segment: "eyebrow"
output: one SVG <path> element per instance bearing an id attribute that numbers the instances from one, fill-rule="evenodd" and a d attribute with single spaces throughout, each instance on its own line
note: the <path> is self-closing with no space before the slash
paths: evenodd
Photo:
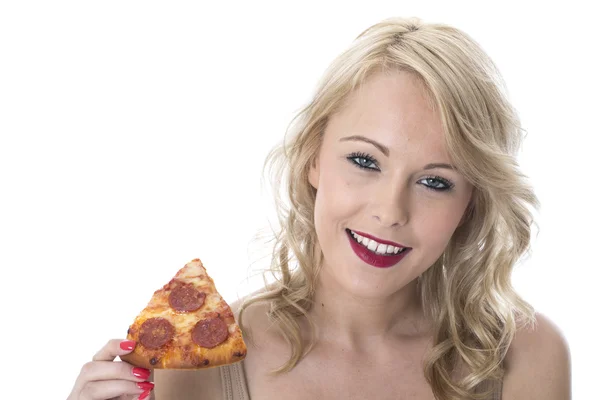
<path id="1" fill-rule="evenodd" d="M 373 140 L 363 136 L 359 135 L 354 135 L 350 136 L 344 137 L 340 139 L 341 142 L 346 141 L 360 141 L 368 143 L 374 146 L 379 150 L 387 157 L 389 157 L 389 149 L 385 146 Z M 453 170 L 457 170 L 453 165 L 445 163 L 429 163 L 422 169 L 426 170 L 440 168 Z"/>
<path id="2" fill-rule="evenodd" d="M 429 163 L 431 164 L 427 164 L 423 169 L 426 170 L 430 169 L 441 168 L 453 170 L 456 170 L 456 168 L 452 165 L 444 163 Z"/>
<path id="3" fill-rule="evenodd" d="M 351 135 L 353 136 L 349 136 L 341 138 L 340 141 L 361 141 L 372 144 L 374 146 L 382 152 L 386 157 L 389 156 L 389 149 L 385 146 L 373 140 L 363 136 L 359 135 Z"/>

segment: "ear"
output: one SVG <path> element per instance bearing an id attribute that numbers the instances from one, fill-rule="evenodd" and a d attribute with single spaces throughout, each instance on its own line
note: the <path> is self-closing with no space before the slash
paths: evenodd
<path id="1" fill-rule="evenodd" d="M 317 190 L 320 176 L 320 170 L 319 155 L 317 155 L 313 160 L 310 167 L 308 175 L 308 178 L 309 182 L 313 188 Z"/>

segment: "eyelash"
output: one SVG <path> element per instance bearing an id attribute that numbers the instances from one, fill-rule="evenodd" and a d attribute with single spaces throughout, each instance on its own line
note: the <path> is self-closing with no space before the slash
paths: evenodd
<path id="1" fill-rule="evenodd" d="M 372 156 L 366 153 L 358 152 L 352 152 L 347 158 L 352 164 L 362 169 L 366 170 L 375 171 L 379 171 L 378 169 L 369 167 L 362 164 L 354 160 L 363 159 L 367 161 L 367 165 L 371 163 L 376 164 L 377 163 L 376 159 Z M 448 180 L 439 176 L 434 175 L 423 178 L 429 180 L 435 180 L 442 183 L 447 186 L 443 188 L 438 188 L 426 185 L 424 186 L 428 189 L 438 192 L 450 191 L 454 186 L 454 184 Z"/>

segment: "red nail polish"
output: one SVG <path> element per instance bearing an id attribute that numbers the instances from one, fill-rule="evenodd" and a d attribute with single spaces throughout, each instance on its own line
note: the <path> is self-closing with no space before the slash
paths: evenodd
<path id="1" fill-rule="evenodd" d="M 140 389 L 145 390 L 150 390 L 154 388 L 154 383 L 145 381 L 146 382 L 141 382 L 137 383 L 137 385 Z"/>
<path id="2" fill-rule="evenodd" d="M 152 390 L 148 390 L 144 392 L 139 396 L 139 400 L 143 400 L 147 398 L 150 394 L 150 391 Z"/>
<path id="3" fill-rule="evenodd" d="M 148 379 L 150 375 L 150 371 L 149 370 L 144 368 L 134 367 L 132 370 L 133 375 L 138 378 L 145 380 L 147 380 Z"/>
<path id="4" fill-rule="evenodd" d="M 123 350 L 129 350 L 127 351 L 133 350 L 137 342 L 129 340 L 125 340 L 120 343 L 120 348 Z"/>

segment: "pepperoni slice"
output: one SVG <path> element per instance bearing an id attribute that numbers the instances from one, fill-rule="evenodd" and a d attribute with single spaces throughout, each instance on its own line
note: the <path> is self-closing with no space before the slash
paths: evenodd
<path id="1" fill-rule="evenodd" d="M 192 330 L 192 340 L 197 344 L 206 348 L 211 348 L 215 347 L 226 340 L 228 336 L 228 326 L 221 318 L 212 318 L 199 321 Z"/>
<path id="2" fill-rule="evenodd" d="M 141 324 L 139 337 L 140 343 L 144 346 L 151 349 L 157 349 L 170 341 L 173 337 L 175 333 L 175 330 L 172 324 L 167 320 L 163 318 L 149 318 Z"/>
<path id="3" fill-rule="evenodd" d="M 168 300 L 170 305 L 174 310 L 184 312 L 194 311 L 200 308 L 204 303 L 206 294 L 197 290 L 196 288 L 188 284 L 184 284 L 173 289 L 170 294 Z"/>

